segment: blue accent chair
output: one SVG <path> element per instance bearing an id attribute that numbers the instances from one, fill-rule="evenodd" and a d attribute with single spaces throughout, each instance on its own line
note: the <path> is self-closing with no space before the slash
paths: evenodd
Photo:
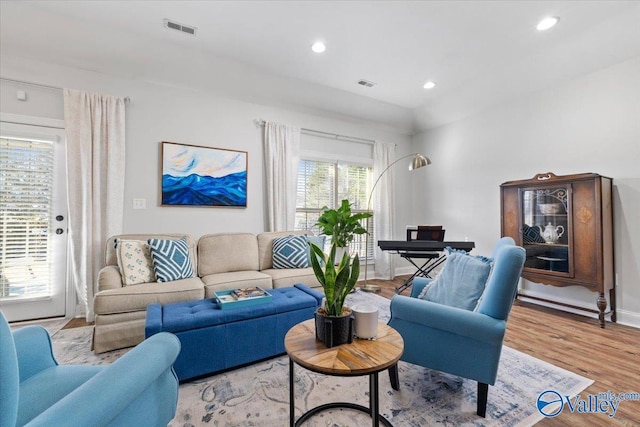
<path id="1" fill-rule="evenodd" d="M 29 426 L 166 426 L 175 415 L 178 395 L 178 381 L 171 366 L 180 352 L 180 341 L 170 333 L 158 334 L 143 342 L 108 366 L 58 365 L 53 354 L 50 337 L 46 329 L 39 326 L 26 326 L 12 332 L 2 312 L 0 312 L 0 427 Z"/>
<path id="2" fill-rule="evenodd" d="M 471 311 L 435 303 L 417 298 L 421 291 L 433 279 L 419 278 L 414 279 L 411 297 L 399 295 L 394 296 L 390 305 L 391 317 L 388 324 L 399 332 L 403 338 L 405 347 L 401 360 L 435 370 L 478 381 L 477 415 L 485 417 L 488 391 L 488 385 L 495 384 L 507 319 L 517 292 L 517 287 L 526 256 L 523 248 L 515 245 L 514 239 L 506 237 L 498 240 L 493 253 L 494 263 L 493 268 L 478 306 L 475 311 Z M 396 390 L 400 389 L 397 365 L 390 369 L 391 385 Z"/>

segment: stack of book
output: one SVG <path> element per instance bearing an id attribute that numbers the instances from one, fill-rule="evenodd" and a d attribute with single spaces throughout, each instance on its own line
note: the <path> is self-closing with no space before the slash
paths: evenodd
<path id="1" fill-rule="evenodd" d="M 221 309 L 225 309 L 245 307 L 270 302 L 273 297 L 267 292 L 259 287 L 246 287 L 248 288 L 243 288 L 221 291 L 215 293 L 215 297 Z"/>

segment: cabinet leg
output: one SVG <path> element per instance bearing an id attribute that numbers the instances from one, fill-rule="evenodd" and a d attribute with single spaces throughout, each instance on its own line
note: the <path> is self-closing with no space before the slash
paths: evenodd
<path id="1" fill-rule="evenodd" d="M 604 314 L 606 309 L 607 303 L 604 293 L 599 293 L 599 295 L 596 302 L 599 310 L 599 316 L 600 326 L 601 328 L 605 328 L 605 314 Z"/>

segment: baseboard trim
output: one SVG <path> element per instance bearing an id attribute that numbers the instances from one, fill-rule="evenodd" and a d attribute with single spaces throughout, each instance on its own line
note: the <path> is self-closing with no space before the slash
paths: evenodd
<path id="1" fill-rule="evenodd" d="M 556 304 L 548 300 L 548 295 L 543 295 L 533 292 L 523 292 L 520 288 L 518 295 L 518 299 L 530 303 L 563 311 L 588 317 L 598 319 L 598 314 L 594 312 L 593 307 L 586 307 L 582 308 L 583 302 L 570 301 L 565 299 L 558 299 L 560 304 Z M 640 314 L 626 310 L 616 309 L 616 322 L 622 325 L 629 326 L 636 328 L 640 328 Z M 611 322 L 609 307 L 607 307 L 607 312 L 605 315 L 605 320 L 607 323 Z M 574 307 L 570 307 L 561 304 L 568 304 Z"/>
<path id="2" fill-rule="evenodd" d="M 628 326 L 640 329 L 640 313 L 631 312 L 626 310 L 617 310 L 617 323 Z"/>

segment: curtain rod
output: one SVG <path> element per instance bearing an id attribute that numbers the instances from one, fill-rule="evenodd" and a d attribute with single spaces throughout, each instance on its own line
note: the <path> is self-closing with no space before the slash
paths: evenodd
<path id="1" fill-rule="evenodd" d="M 15 83 L 32 86 L 59 91 L 63 91 L 64 89 L 65 88 L 55 86 L 38 83 L 13 79 L 2 77 L 0 77 L 0 80 Z M 125 96 L 124 99 L 125 102 L 130 102 L 130 99 L 131 100 L 129 96 Z"/>
<path id="2" fill-rule="evenodd" d="M 306 128 L 301 128 L 301 133 L 318 136 L 330 139 L 343 140 L 353 142 L 366 144 L 371 145 L 375 145 L 375 140 L 349 136 Z M 262 119 L 256 119 L 255 121 L 256 125 L 260 126 L 264 126 L 266 121 Z"/>

